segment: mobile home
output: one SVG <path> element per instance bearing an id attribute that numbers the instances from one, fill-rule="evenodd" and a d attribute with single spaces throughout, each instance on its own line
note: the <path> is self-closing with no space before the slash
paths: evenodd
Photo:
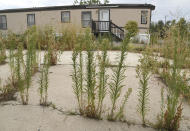
<path id="1" fill-rule="evenodd" d="M 88 27 L 92 28 L 92 33 L 96 34 L 104 32 L 108 32 L 118 39 L 122 40 L 124 36 L 124 27 L 128 21 L 137 21 L 139 30 L 139 35 L 148 34 L 150 26 L 151 20 L 151 16 L 152 12 L 155 8 L 155 6 L 150 4 L 107 4 L 105 5 L 82 5 L 62 6 L 42 7 L 30 8 L 10 9 L 0 10 L 0 31 L 5 33 L 9 30 L 15 33 L 21 33 L 25 31 L 29 27 L 35 25 L 38 27 L 43 27 L 47 25 L 54 27 L 55 31 L 59 32 L 59 29 L 63 26 L 67 26 L 71 24 L 80 28 L 84 28 Z"/>

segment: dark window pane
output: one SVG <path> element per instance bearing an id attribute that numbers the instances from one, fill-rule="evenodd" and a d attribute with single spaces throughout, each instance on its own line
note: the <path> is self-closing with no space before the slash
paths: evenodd
<path id="1" fill-rule="evenodd" d="M 148 11 L 141 11 L 141 24 L 147 24 Z"/>
<path id="2" fill-rule="evenodd" d="M 35 14 L 28 14 L 27 17 L 27 25 L 30 26 L 35 25 Z"/>
<path id="3" fill-rule="evenodd" d="M 91 21 L 85 20 L 83 20 L 82 23 L 82 27 L 89 27 L 91 23 Z"/>
<path id="4" fill-rule="evenodd" d="M 61 13 L 62 17 L 60 18 L 62 18 L 62 22 L 70 22 L 70 12 L 68 11 L 63 12 Z"/>
<path id="5" fill-rule="evenodd" d="M 89 27 L 91 24 L 91 12 L 82 12 L 82 27 Z"/>
<path id="6" fill-rule="evenodd" d="M 0 18 L 0 29 L 7 29 L 7 20 L 5 15 L 1 15 Z"/>

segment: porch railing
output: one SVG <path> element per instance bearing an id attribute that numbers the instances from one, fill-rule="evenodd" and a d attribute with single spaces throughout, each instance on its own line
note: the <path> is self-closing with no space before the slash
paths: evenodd
<path id="1" fill-rule="evenodd" d="M 110 21 L 92 21 L 92 30 L 94 33 L 103 32 L 109 32 L 110 30 Z"/>
<path id="2" fill-rule="evenodd" d="M 117 39 L 122 40 L 124 39 L 124 31 L 123 29 L 112 22 L 110 21 L 92 21 L 92 32 L 95 33 L 99 33 L 108 32 L 115 36 Z"/>

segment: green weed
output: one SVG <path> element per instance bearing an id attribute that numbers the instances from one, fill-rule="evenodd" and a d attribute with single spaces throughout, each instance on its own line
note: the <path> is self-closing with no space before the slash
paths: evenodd
<path id="1" fill-rule="evenodd" d="M 149 63 L 150 57 L 148 54 L 144 53 L 143 52 L 143 56 L 139 59 L 140 65 L 137 65 L 136 71 L 137 73 L 137 78 L 139 78 L 140 85 L 139 90 L 138 97 L 138 101 L 139 101 L 137 110 L 140 114 L 142 118 L 142 122 L 144 126 L 146 124 L 145 119 L 145 117 L 148 111 L 149 97 L 149 92 L 148 81 L 150 78 L 150 67 Z"/>
<path id="2" fill-rule="evenodd" d="M 46 52 L 44 56 L 43 68 L 42 66 L 41 71 L 39 83 L 41 85 L 39 86 L 40 96 L 40 105 L 47 106 L 48 106 L 47 97 L 48 99 L 48 85 L 49 81 L 48 78 L 49 72 L 50 60 L 50 56 L 49 52 Z"/>
<path id="3" fill-rule="evenodd" d="M 130 41 L 131 37 L 135 36 L 138 30 L 137 27 L 137 23 L 132 21 L 131 21 L 127 23 L 126 28 L 126 29 L 128 32 L 126 35 L 121 47 L 121 51 L 120 58 L 118 65 L 116 68 L 112 68 L 113 72 L 113 74 L 111 80 L 112 80 L 109 85 L 110 87 L 110 97 L 112 104 L 111 110 L 109 114 L 108 115 L 108 120 L 115 120 L 115 111 L 118 99 L 120 96 L 122 89 L 125 86 L 122 84 L 126 76 L 125 75 L 126 68 L 124 62 L 125 59 L 127 54 L 127 47 Z"/>

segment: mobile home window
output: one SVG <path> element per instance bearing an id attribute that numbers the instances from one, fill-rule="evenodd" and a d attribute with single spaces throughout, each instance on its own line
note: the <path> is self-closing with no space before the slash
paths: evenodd
<path id="1" fill-rule="evenodd" d="M 81 18 L 82 21 L 82 27 L 89 27 L 91 24 L 91 12 L 89 11 L 87 12 L 82 12 L 82 17 L 81 15 L 82 19 Z"/>
<path id="2" fill-rule="evenodd" d="M 147 24 L 148 12 L 149 11 L 141 11 L 141 24 Z"/>
<path id="3" fill-rule="evenodd" d="M 63 11 L 65 12 L 61 12 L 61 21 L 65 23 L 71 22 L 70 21 L 70 11 Z"/>
<path id="4" fill-rule="evenodd" d="M 0 15 L 0 29 L 4 30 L 7 29 L 7 20 L 5 15 Z"/>
<path id="5" fill-rule="evenodd" d="M 35 25 L 35 14 L 27 14 L 27 25 L 30 26 Z"/>

